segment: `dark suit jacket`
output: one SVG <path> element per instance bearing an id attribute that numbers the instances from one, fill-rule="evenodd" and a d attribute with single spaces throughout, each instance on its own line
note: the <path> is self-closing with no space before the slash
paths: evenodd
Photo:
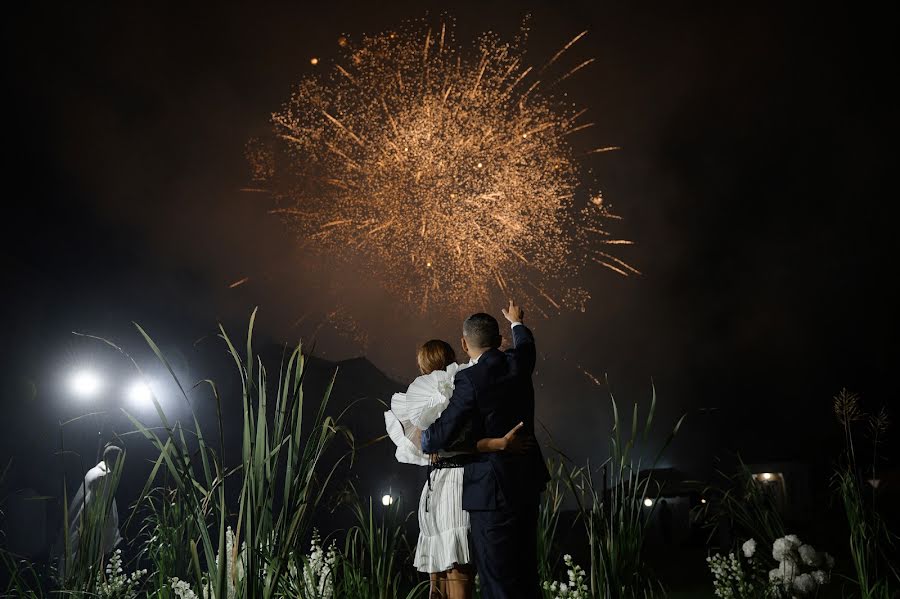
<path id="1" fill-rule="evenodd" d="M 534 435 L 534 390 L 531 378 L 536 360 L 534 337 L 527 327 L 519 325 L 512 329 L 514 348 L 504 352 L 494 348 L 481 355 L 477 364 L 456 373 L 454 391 L 448 406 L 441 415 L 422 435 L 422 450 L 429 454 L 447 448 L 459 435 L 467 423 L 471 423 L 471 438 L 502 437 L 521 421 L 525 424 L 520 433 Z M 496 453 L 477 454 L 474 461 L 465 465 L 462 507 L 467 510 L 491 510 L 506 506 L 512 509 L 536 505 L 549 477 L 540 449 L 536 446 L 523 455 Z"/>

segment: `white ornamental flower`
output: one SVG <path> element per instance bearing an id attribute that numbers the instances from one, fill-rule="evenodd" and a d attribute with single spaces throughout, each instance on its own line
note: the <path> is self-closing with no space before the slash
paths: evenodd
<path id="1" fill-rule="evenodd" d="M 772 554 L 774 559 L 780 562 L 784 560 L 787 555 L 788 557 L 790 550 L 790 546 L 788 542 L 783 538 L 779 538 L 774 541 L 773 546 Z"/>
<path id="2" fill-rule="evenodd" d="M 805 544 L 799 547 L 798 552 L 803 563 L 808 566 L 817 566 L 821 563 L 821 558 L 817 551 L 811 545 Z"/>
<path id="3" fill-rule="evenodd" d="M 823 585 L 827 584 L 830 580 L 829 575 L 825 572 L 821 570 L 817 570 L 811 573 L 813 578 L 818 585 Z"/>
<path id="4" fill-rule="evenodd" d="M 175 595 L 179 599 L 198 599 L 197 595 L 193 591 L 188 583 L 177 578 L 178 577 L 170 578 L 170 584 Z"/>
<path id="5" fill-rule="evenodd" d="M 756 550 L 757 542 L 753 539 L 749 539 L 742 545 L 742 549 L 745 557 L 750 558 L 753 556 Z"/>
<path id="6" fill-rule="evenodd" d="M 809 573 L 804 573 L 793 579 L 793 586 L 794 590 L 802 594 L 807 594 L 815 592 L 817 585 L 813 577 Z"/>
<path id="7" fill-rule="evenodd" d="M 797 535 L 792 534 L 784 537 L 785 541 L 789 543 L 794 547 L 798 547 L 803 544 Z"/>
<path id="8" fill-rule="evenodd" d="M 784 559 L 781 563 L 779 568 L 780 572 L 780 576 L 786 587 L 790 586 L 792 582 L 799 574 L 799 569 L 794 561 L 790 559 Z"/>
<path id="9" fill-rule="evenodd" d="M 776 568 L 769 571 L 768 576 L 770 582 L 780 582 L 782 579 L 781 568 Z"/>

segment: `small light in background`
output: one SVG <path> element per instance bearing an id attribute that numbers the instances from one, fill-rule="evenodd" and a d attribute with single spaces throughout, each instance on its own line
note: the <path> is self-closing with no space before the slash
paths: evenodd
<path id="1" fill-rule="evenodd" d="M 776 475 L 774 473 L 768 472 L 763 472 L 758 475 L 758 479 L 764 482 L 769 482 L 775 479 Z"/>
<path id="2" fill-rule="evenodd" d="M 385 494 L 382 498 L 382 505 L 387 507 L 393 504 L 394 500 L 393 496 L 389 494 Z"/>
<path id="3" fill-rule="evenodd" d="M 702 504 L 706 504 L 707 502 L 708 501 L 704 498 L 701 498 L 701 502 Z"/>
<path id="4" fill-rule="evenodd" d="M 312 57 L 310 60 L 310 64 L 315 66 L 316 65 L 319 63 L 319 59 L 316 57 Z"/>
<path id="5" fill-rule="evenodd" d="M 644 506 L 649 508 L 653 506 L 654 502 L 654 500 L 650 498 L 645 498 L 643 502 Z"/>
<path id="6" fill-rule="evenodd" d="M 131 404 L 136 407 L 143 408 L 151 407 L 153 394 L 148 384 L 142 380 L 136 380 L 128 390 L 128 399 Z"/>
<path id="7" fill-rule="evenodd" d="M 97 395 L 102 388 L 103 382 L 98 374 L 89 370 L 81 370 L 72 374 L 69 380 L 69 388 L 74 395 L 82 399 L 86 399 Z"/>

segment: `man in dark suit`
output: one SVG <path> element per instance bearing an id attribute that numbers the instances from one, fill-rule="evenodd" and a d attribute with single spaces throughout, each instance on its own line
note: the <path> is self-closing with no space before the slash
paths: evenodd
<path id="1" fill-rule="evenodd" d="M 470 515 L 472 544 L 484 599 L 528 599 L 540 597 L 537 557 L 536 534 L 539 500 L 549 475 L 539 448 L 532 442 L 523 453 L 501 452 L 479 454 L 464 466 L 462 506 Z M 455 441 L 466 426 L 471 426 L 468 437 L 475 439 L 504 436 L 519 423 L 523 424 L 520 434 L 534 436 L 534 391 L 531 378 L 537 361 L 533 333 L 522 323 L 524 312 L 511 301 L 503 314 L 512 326 L 513 348 L 504 352 L 499 350 L 501 339 L 497 320 L 488 314 L 474 314 L 464 322 L 462 345 L 475 364 L 456 373 L 454 391 L 448 406 L 437 420 L 422 433 L 422 449 L 427 453 L 435 453 L 448 447 Z"/>

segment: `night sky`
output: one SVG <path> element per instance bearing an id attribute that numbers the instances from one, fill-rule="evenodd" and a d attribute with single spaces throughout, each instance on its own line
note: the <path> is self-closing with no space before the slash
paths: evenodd
<path id="1" fill-rule="evenodd" d="M 217 321 L 239 334 L 254 306 L 259 306 L 258 343 L 262 348 L 315 337 L 315 354 L 332 361 L 363 356 L 401 385 L 415 375 L 414 348 L 425 339 L 439 336 L 458 344 L 457 306 L 418 317 L 388 298 L 370 280 L 348 284 L 337 306 L 329 306 L 303 266 L 318 257 L 301 253 L 264 196 L 239 191 L 251 182 L 243 150 L 248 139 L 269 130 L 268 117 L 312 68 L 310 57 L 334 57 L 339 36 L 381 31 L 413 18 L 455 16 L 461 43 L 488 29 L 512 38 L 526 13 L 532 13 L 529 50 L 539 62 L 585 28 L 589 33 L 574 55 L 598 61 L 572 80 L 569 93 L 593 114 L 595 145 L 619 145 L 623 151 L 598 156 L 590 162 L 605 197 L 623 218 L 616 231 L 637 242 L 620 254 L 644 273 L 627 280 L 599 267 L 580 282 L 593 296 L 586 311 L 533 321 L 541 358 L 536 375 L 538 414 L 561 448 L 578 458 L 604 458 L 610 415 L 607 394 L 581 371 L 608 375 L 619 402 L 646 401 L 655 382 L 662 426 L 689 412 L 666 464 L 702 474 L 716 458 L 738 450 L 751 461 L 817 459 L 837 434 L 829 401 L 843 386 L 860 392 L 871 407 L 894 401 L 893 371 L 896 363 L 896 93 L 892 91 L 897 50 L 892 21 L 861 8 L 770 4 L 559 2 L 482 2 L 306 3 L 232 4 L 22 3 L 8 9 L 3 23 L 6 65 L 3 234 L 2 453 L 49 464 L 58 446 L 54 423 L 86 410 L 67 401 L 59 383 L 66 372 L 86 362 L 112 364 L 110 352 L 70 333 L 75 330 L 114 339 L 149 361 L 130 322 L 140 322 L 193 378 L 233 376 L 215 336 Z M 337 307 L 356 321 L 367 342 L 322 316 Z M 380 418 L 380 407 L 370 402 L 350 419 Z M 19 471 L 20 484 L 42 485 Z M 499 315 L 500 305 L 477 307 Z"/>

